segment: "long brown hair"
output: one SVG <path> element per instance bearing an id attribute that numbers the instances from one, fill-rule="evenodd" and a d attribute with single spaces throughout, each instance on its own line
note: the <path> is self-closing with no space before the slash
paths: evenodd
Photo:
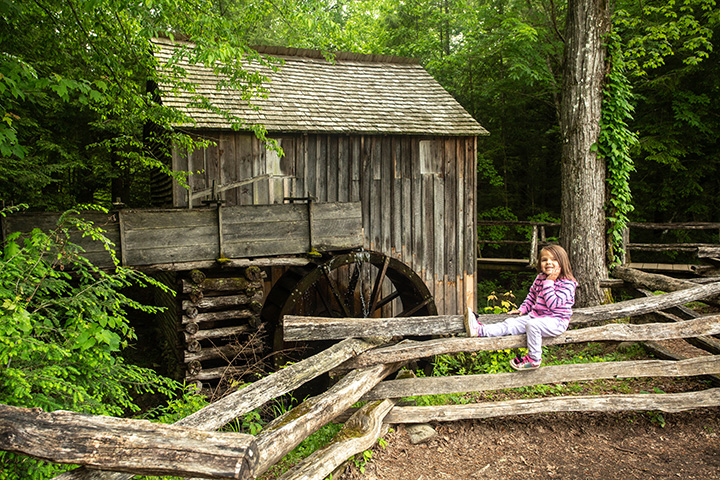
<path id="1" fill-rule="evenodd" d="M 541 249 L 540 253 L 540 257 L 542 257 L 542 252 L 545 251 L 553 255 L 560 267 L 560 273 L 558 278 L 576 281 L 573 275 L 572 269 L 568 255 L 564 248 L 558 245 L 548 245 Z M 538 273 L 542 273 L 540 260 L 539 258 L 536 267 Z"/>

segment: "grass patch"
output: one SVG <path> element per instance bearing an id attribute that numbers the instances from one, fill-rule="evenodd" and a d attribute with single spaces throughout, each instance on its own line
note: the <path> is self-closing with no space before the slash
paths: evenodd
<path id="1" fill-rule="evenodd" d="M 559 396 L 618 394 L 625 394 L 664 391 L 685 391 L 689 389 L 706 388 L 706 383 L 693 378 L 681 379 L 662 377 L 660 378 L 631 378 L 607 379 L 573 382 L 566 382 L 492 391 L 412 397 L 418 406 L 442 405 Z M 623 344 L 623 348 L 618 348 L 618 342 L 591 342 L 582 344 L 557 345 L 543 347 L 543 366 L 640 360 L 652 358 L 640 344 Z M 508 363 L 519 351 L 521 355 L 526 354 L 526 349 L 509 350 L 442 355 L 435 358 L 431 376 L 462 375 L 513 372 Z M 417 376 L 422 376 L 422 372 L 417 372 Z"/>

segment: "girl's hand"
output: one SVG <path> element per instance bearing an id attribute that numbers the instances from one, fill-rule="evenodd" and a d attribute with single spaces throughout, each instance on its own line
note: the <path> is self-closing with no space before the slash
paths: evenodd
<path id="1" fill-rule="evenodd" d="M 554 281 L 557 280 L 558 277 L 560 273 L 560 267 L 556 265 L 547 275 L 547 279 Z"/>
<path id="2" fill-rule="evenodd" d="M 522 313 L 517 309 L 514 309 L 510 311 L 507 313 L 510 315 L 517 315 Z"/>

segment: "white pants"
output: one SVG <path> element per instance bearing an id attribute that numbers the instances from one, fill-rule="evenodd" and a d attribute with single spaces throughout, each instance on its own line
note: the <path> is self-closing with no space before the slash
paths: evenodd
<path id="1" fill-rule="evenodd" d="M 491 337 L 525 334 L 527 335 L 527 345 L 529 357 L 535 361 L 540 361 L 542 357 L 542 337 L 554 337 L 564 332 L 567 328 L 567 323 L 560 319 L 553 317 L 531 317 L 528 315 L 512 316 L 500 323 L 490 324 L 483 324 L 484 336 Z"/>

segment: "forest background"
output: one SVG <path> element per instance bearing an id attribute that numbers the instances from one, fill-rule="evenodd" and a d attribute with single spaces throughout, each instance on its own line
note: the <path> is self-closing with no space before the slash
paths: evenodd
<path id="1" fill-rule="evenodd" d="M 148 205 L 148 170 L 159 161 L 142 148 L 143 129 L 149 119 L 164 126 L 178 119 L 177 113 L 158 108 L 147 98 L 146 81 L 157 78 L 148 40 L 154 35 L 171 34 L 191 38 L 199 44 L 196 61 L 207 63 L 224 59 L 232 69 L 254 43 L 415 57 L 491 134 L 480 139 L 478 163 L 478 212 L 481 219 L 559 219 L 561 136 L 558 132 L 565 4 L 554 0 L 502 1 L 472 0 L 337 0 L 216 0 L 195 2 L 104 0 L 38 0 L 30 2 L 0 1 L 0 69 L 0 197 L 5 205 L 27 203 L 33 209 L 62 209 L 81 203 L 111 204 L 114 188 L 131 208 Z M 655 1 L 645 2 L 621 0 L 614 4 L 614 65 L 620 64 L 628 95 L 620 106 L 606 102 L 609 107 L 628 109 L 627 129 L 636 139 L 629 142 L 633 221 L 720 221 L 719 129 L 720 63 L 712 47 L 718 33 L 720 13 L 714 0 Z M 258 81 L 237 73 L 231 80 L 251 94 Z"/>
<path id="2" fill-rule="evenodd" d="M 174 141 L 188 145 L 192 139 L 172 125 L 184 120 L 179 113 L 157 104 L 146 87 L 154 82 L 192 90 L 179 71 L 160 72 L 150 52 L 150 39 L 160 34 L 195 41 L 193 59 L 227 76 L 227 84 L 246 93 L 248 99 L 262 94 L 261 79 L 242 72 L 242 58 L 257 57 L 249 46 L 259 44 L 415 57 L 491 134 L 479 140 L 477 204 L 479 219 L 559 221 L 561 202 L 561 139 L 560 118 L 566 2 L 551 0 L 498 1 L 478 0 L 193 0 L 35 0 L 24 2 L 0 0 L 0 198 L 5 206 L 24 204 L 33 210 L 63 210 L 85 203 L 108 209 L 117 196 L 129 207 L 148 207 L 150 171 L 167 168 L 158 152 L 147 149 L 148 123 L 167 127 Z M 712 48 L 720 28 L 720 12 L 714 0 L 619 0 L 613 4 L 601 138 L 596 150 L 608 158 L 608 217 L 621 227 L 626 221 L 720 221 L 720 78 L 718 53 Z M 121 268 L 110 273 L 96 271 L 76 253 L 65 249 L 62 258 L 48 258 L 48 245 L 63 242 L 61 229 L 52 236 L 36 232 L 29 243 L 6 244 L 0 276 L 0 364 L 0 403 L 111 414 L 137 411 L 135 387 L 169 395 L 177 386 L 147 370 L 124 364 L 118 354 L 133 338 L 126 312 L 144 308 L 119 292 L 132 283 L 152 283 L 152 279 Z M 0 461 L 7 478 L 41 478 L 54 468 L 2 453 Z M 68 216 L 65 224 L 100 233 Z M 213 110 L 208 99 L 197 96 L 197 105 Z M 80 274 L 71 280 L 65 271 L 71 267 Z M 182 415 L 173 406 L 165 414 Z"/>

